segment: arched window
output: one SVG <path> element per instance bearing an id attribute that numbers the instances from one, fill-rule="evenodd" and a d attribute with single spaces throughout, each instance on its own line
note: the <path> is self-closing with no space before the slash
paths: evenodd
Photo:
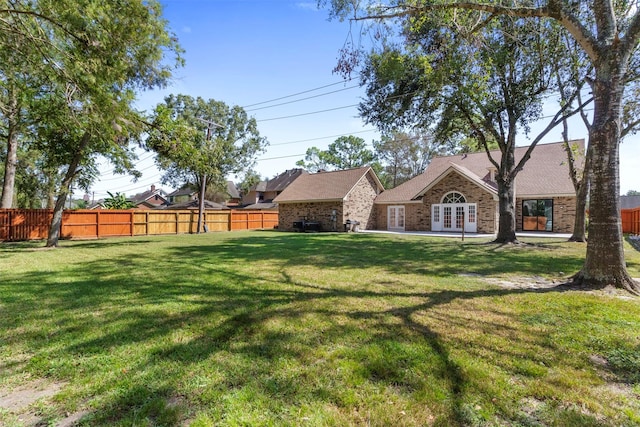
<path id="1" fill-rule="evenodd" d="M 465 203 L 466 203 L 466 199 L 461 193 L 457 192 L 450 192 L 443 197 L 442 202 L 444 204 Z"/>

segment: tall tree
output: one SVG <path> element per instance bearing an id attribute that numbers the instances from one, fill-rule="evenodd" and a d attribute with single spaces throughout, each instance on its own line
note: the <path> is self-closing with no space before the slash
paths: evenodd
<path id="1" fill-rule="evenodd" d="M 624 259 L 623 240 L 620 215 L 619 148 L 623 115 L 623 96 L 628 76 L 637 72 L 637 68 L 629 69 L 630 65 L 637 64 L 637 47 L 640 36 L 640 11 L 634 1 L 593 0 L 581 2 L 565 0 L 538 0 L 525 5 L 509 2 L 488 3 L 473 1 L 464 2 L 454 1 L 431 2 L 415 1 L 368 2 L 372 8 L 360 15 L 361 10 L 353 10 L 353 5 L 363 5 L 345 0 L 330 0 L 334 16 L 350 16 L 353 12 L 357 19 L 374 17 L 378 20 L 388 20 L 400 17 L 425 17 L 442 12 L 448 15 L 447 21 L 451 22 L 454 10 L 466 10 L 482 23 L 503 16 L 513 16 L 529 21 L 555 21 L 571 35 L 588 57 L 594 69 L 593 87 L 594 105 L 592 126 L 589 132 L 589 156 L 592 172 L 591 186 L 589 239 L 585 261 L 581 271 L 574 276 L 574 283 L 596 288 L 611 285 L 640 295 L 640 284 L 630 278 Z"/>
<path id="2" fill-rule="evenodd" d="M 326 169 L 341 170 L 359 167 L 367 165 L 372 165 L 376 160 L 376 156 L 374 152 L 368 148 L 364 139 L 351 135 L 347 136 L 341 136 L 328 146 L 327 150 L 320 150 L 316 147 L 312 147 L 308 149 L 304 160 L 299 160 L 296 164 L 310 171 L 315 172 Z"/>
<path id="3" fill-rule="evenodd" d="M 182 63 L 176 39 L 169 33 L 166 21 L 162 18 L 160 4 L 154 0 L 129 0 L 118 2 L 56 0 L 36 2 L 14 2 L 24 8 L 33 7 L 32 13 L 12 11 L 16 16 L 33 20 L 37 33 L 26 35 L 41 43 L 38 47 L 42 62 L 47 64 L 48 82 L 41 90 L 37 127 L 39 148 L 46 156 L 50 166 L 62 168 L 63 172 L 46 246 L 57 246 L 63 209 L 71 184 L 77 179 L 91 178 L 99 155 L 114 163 L 117 171 L 132 171 L 134 157 L 129 147 L 130 142 L 138 140 L 143 128 L 139 113 L 132 106 L 137 91 L 162 86 L 169 80 L 172 69 Z"/>
<path id="4" fill-rule="evenodd" d="M 187 95 L 171 95 L 156 107 L 152 116 L 152 124 L 146 143 L 147 147 L 158 153 L 157 162 L 166 172 L 162 181 L 195 185 L 200 191 L 200 206 L 197 233 L 201 230 L 201 221 L 207 182 L 223 183 L 227 175 L 238 173 L 251 168 L 255 162 L 256 155 L 264 150 L 267 143 L 266 139 L 260 136 L 255 119 L 249 118 L 244 109 L 238 106 L 229 107 L 221 101 L 211 100 L 206 101 L 200 97 L 194 98 Z"/>
<path id="5" fill-rule="evenodd" d="M 524 156 L 516 162 L 515 153 L 517 132 L 528 132 L 530 123 L 541 117 L 543 96 L 551 88 L 550 67 L 554 60 L 549 47 L 555 41 L 549 38 L 555 35 L 552 28 L 506 17 L 485 23 L 478 32 L 461 34 L 458 27 L 474 25 L 470 17 L 459 17 L 462 21 L 443 25 L 439 17 L 409 16 L 403 23 L 401 44 L 394 38 L 391 43 L 384 43 L 381 49 L 368 55 L 361 76 L 367 87 L 367 100 L 361 104 L 360 111 L 367 121 L 384 130 L 390 127 L 410 125 L 424 127 L 432 126 L 437 140 L 445 142 L 458 141 L 469 136 L 478 141 L 497 171 L 496 175 L 499 203 L 499 220 L 496 241 L 502 243 L 517 242 L 515 231 L 516 226 L 514 185 L 517 174 L 524 166 L 536 144 L 556 125 L 561 122 L 558 116 L 554 117 L 543 131 L 536 135 Z M 500 151 L 497 156 L 489 150 L 494 142 Z"/>
<path id="6" fill-rule="evenodd" d="M 374 141 L 374 147 L 377 157 L 382 163 L 384 174 L 389 177 L 388 182 L 390 189 L 424 172 L 430 161 L 435 156 L 449 154 L 453 154 L 447 147 L 436 143 L 432 134 L 428 132 L 420 131 L 410 133 L 394 131 L 390 136 L 383 135 L 380 141 Z"/>

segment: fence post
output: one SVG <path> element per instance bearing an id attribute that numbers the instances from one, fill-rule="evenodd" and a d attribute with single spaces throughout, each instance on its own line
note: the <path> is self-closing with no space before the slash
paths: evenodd
<path id="1" fill-rule="evenodd" d="M 101 211 L 100 209 L 96 209 L 96 238 L 100 238 L 100 234 L 101 222 L 100 220 L 101 216 Z"/>

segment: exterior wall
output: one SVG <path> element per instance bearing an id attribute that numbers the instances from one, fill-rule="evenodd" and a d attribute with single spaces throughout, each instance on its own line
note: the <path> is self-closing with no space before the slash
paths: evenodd
<path id="1" fill-rule="evenodd" d="M 311 221 L 318 221 L 321 225 L 323 231 L 331 231 L 332 227 L 331 218 L 331 214 L 334 209 L 337 211 L 337 220 L 336 225 L 337 231 L 344 230 L 344 221 L 340 219 L 343 218 L 343 206 L 342 202 L 318 202 L 296 203 L 279 203 L 279 210 L 278 229 L 285 231 L 294 231 L 293 222 L 305 219 Z"/>
<path id="2" fill-rule="evenodd" d="M 361 229 L 374 229 L 376 225 L 376 211 L 373 203 L 377 193 L 377 186 L 373 177 L 368 173 L 356 184 L 347 196 L 346 201 L 290 203 L 279 203 L 279 220 L 278 229 L 286 231 L 293 231 L 293 222 L 305 219 L 312 221 L 318 221 L 324 231 L 331 231 L 333 227 L 331 216 L 333 209 L 337 212 L 336 231 L 343 231 L 346 220 L 359 221 Z"/>
<path id="3" fill-rule="evenodd" d="M 400 203 L 396 204 L 379 204 L 375 205 L 376 219 L 376 229 L 381 230 L 388 230 L 388 206 L 404 206 L 405 210 L 405 231 L 430 231 L 430 223 L 427 221 L 428 217 L 427 212 L 428 210 L 423 203 L 417 203 L 403 204 Z"/>
<path id="4" fill-rule="evenodd" d="M 477 233 L 496 233 L 498 222 L 497 212 L 498 204 L 491 194 L 476 185 L 458 173 L 451 173 L 425 194 L 421 203 L 405 204 L 405 231 L 431 231 L 431 205 L 441 203 L 443 196 L 452 191 L 461 192 L 466 198 L 468 203 L 477 203 L 478 213 Z M 377 223 L 377 229 L 384 230 L 388 229 L 387 206 L 403 205 L 399 204 L 382 204 L 376 205 Z"/>
<path id="5" fill-rule="evenodd" d="M 572 233 L 575 219 L 576 209 L 576 197 L 572 196 L 573 197 L 552 197 L 553 203 L 553 233 Z M 533 199 L 530 197 L 526 197 L 522 198 L 516 198 L 516 231 L 522 231 L 522 204 L 523 200 L 528 200 Z M 539 197 L 535 199 L 547 199 L 551 197 Z"/>
<path id="6" fill-rule="evenodd" d="M 360 221 L 360 229 L 374 229 L 376 226 L 376 211 L 374 208 L 374 200 L 377 195 L 377 186 L 375 181 L 370 174 L 366 174 L 353 188 L 348 195 L 344 203 L 344 213 L 342 224 L 348 219 L 352 221 Z M 338 219 L 342 218 L 339 214 Z"/>
<path id="7" fill-rule="evenodd" d="M 422 200 L 425 207 L 425 217 L 427 230 L 431 230 L 431 205 L 441 203 L 443 196 L 452 191 L 457 191 L 465 196 L 467 203 L 477 203 L 477 233 L 496 233 L 498 224 L 497 217 L 498 203 L 489 192 L 484 190 L 458 173 L 454 172 L 448 175 L 426 193 Z"/>

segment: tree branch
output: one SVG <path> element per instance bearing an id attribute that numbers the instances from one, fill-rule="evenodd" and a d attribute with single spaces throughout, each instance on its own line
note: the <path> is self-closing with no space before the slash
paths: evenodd
<path id="1" fill-rule="evenodd" d="M 463 9 L 489 13 L 495 15 L 503 15 L 526 18 L 550 18 L 559 22 L 566 30 L 570 32 L 592 60 L 596 60 L 599 53 L 597 41 L 592 33 L 582 23 L 577 16 L 564 8 L 560 0 L 549 0 L 546 6 L 532 8 L 526 7 L 510 7 L 498 5 L 469 2 L 455 2 L 417 6 L 405 5 L 388 7 L 380 9 L 381 13 L 352 18 L 353 21 L 372 20 L 378 20 L 414 16 L 440 10 Z"/>

